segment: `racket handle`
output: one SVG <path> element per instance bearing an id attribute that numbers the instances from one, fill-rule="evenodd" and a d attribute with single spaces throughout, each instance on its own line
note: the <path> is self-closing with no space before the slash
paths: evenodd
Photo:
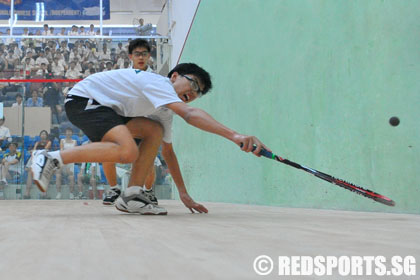
<path id="1" fill-rule="evenodd" d="M 262 156 L 272 159 L 274 159 L 274 157 L 273 153 L 268 151 L 264 148 L 262 147 L 259 153 Z M 255 151 L 256 147 L 256 145 L 254 145 L 252 151 Z M 243 143 L 242 142 L 240 146 L 241 148 L 243 147 Z"/>

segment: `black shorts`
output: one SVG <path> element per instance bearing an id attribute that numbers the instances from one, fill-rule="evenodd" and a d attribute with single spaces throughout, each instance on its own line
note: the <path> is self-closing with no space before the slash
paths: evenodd
<path id="1" fill-rule="evenodd" d="M 70 122 L 82 130 L 87 137 L 93 142 L 100 142 L 105 134 L 114 127 L 120 125 L 124 125 L 133 118 L 130 117 L 124 117 L 119 115 L 112 109 L 108 107 L 102 106 L 95 100 L 73 95 L 68 95 L 65 101 L 65 111 Z"/>

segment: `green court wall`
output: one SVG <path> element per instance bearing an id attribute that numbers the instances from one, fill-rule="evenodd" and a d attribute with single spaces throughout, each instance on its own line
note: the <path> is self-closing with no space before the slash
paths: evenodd
<path id="1" fill-rule="evenodd" d="M 420 2 L 416 0 L 361 0 L 357 1 L 341 0 L 202 0 L 179 62 L 196 62 L 212 74 L 214 88 L 210 93 L 191 105 L 208 111 L 216 120 L 241 133 L 257 136 L 278 155 L 373 190 L 390 197 L 396 201 L 396 207 L 385 206 L 318 179 L 305 172 L 265 158 L 259 158 L 243 152 L 231 142 L 188 125 L 180 118 L 176 118 L 174 126 L 174 145 L 188 190 L 193 198 L 199 201 L 207 201 L 295 207 L 410 213 L 420 213 L 420 74 Z M 391 116 L 398 116 L 402 123 L 393 128 L 388 121 Z"/>

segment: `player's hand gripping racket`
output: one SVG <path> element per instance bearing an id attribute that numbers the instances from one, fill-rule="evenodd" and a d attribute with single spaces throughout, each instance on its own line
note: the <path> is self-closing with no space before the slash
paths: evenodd
<path id="1" fill-rule="evenodd" d="M 286 159 L 284 159 L 270 152 L 263 148 L 259 153 L 260 155 L 280 162 L 294 167 L 298 169 L 301 169 L 319 178 L 336 185 L 356 193 L 365 197 L 369 198 L 386 205 L 391 206 L 395 206 L 395 202 L 389 198 L 367 189 L 358 186 L 340 179 L 335 178 L 330 175 L 321 172 L 304 166 Z M 257 148 L 254 146 L 253 151 Z"/>

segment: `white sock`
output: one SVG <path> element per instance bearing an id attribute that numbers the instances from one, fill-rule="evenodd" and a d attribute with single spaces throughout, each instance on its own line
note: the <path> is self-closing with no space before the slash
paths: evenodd
<path id="1" fill-rule="evenodd" d="M 142 187 L 138 186 L 131 186 L 127 188 L 124 193 L 126 197 L 127 196 L 139 194 L 142 190 Z"/>
<path id="2" fill-rule="evenodd" d="M 113 186 L 111 186 L 110 189 L 114 191 L 116 190 L 120 190 L 120 187 L 117 185 Z"/>
<path id="3" fill-rule="evenodd" d="M 60 164 L 61 167 L 63 164 L 62 157 L 61 159 L 60 151 L 52 151 L 54 152 L 49 152 L 49 155 L 53 158 L 58 160 Z"/>

